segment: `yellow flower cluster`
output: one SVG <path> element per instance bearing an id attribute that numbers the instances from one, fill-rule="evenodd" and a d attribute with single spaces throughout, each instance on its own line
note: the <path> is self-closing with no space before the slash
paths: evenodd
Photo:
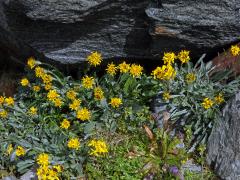
<path id="1" fill-rule="evenodd" d="M 133 64 L 132 64 L 130 68 L 130 74 L 134 77 L 140 77 L 142 75 L 143 67 L 139 65 Z"/>
<path id="2" fill-rule="evenodd" d="M 62 169 L 61 165 L 55 165 L 51 167 L 49 164 L 49 155 L 45 153 L 40 153 L 42 154 L 39 154 L 36 160 L 39 167 L 37 170 L 37 175 L 39 180 L 59 180 L 59 173 L 63 172 L 62 171 Z"/>
<path id="3" fill-rule="evenodd" d="M 96 52 L 92 52 L 87 58 L 88 63 L 91 65 L 96 67 L 98 64 L 99 66 L 102 61 L 102 55 L 100 53 Z"/>
<path id="4" fill-rule="evenodd" d="M 34 86 L 33 87 L 33 91 L 38 92 L 39 92 L 41 88 L 39 88 L 41 87 L 36 85 Z"/>
<path id="5" fill-rule="evenodd" d="M 37 114 L 37 110 L 39 110 L 35 107 L 32 107 L 30 108 L 28 113 L 31 115 L 36 115 Z"/>
<path id="6" fill-rule="evenodd" d="M 67 148 L 78 150 L 80 147 L 80 143 L 78 139 L 79 138 L 73 138 L 69 140 L 67 146 L 69 147 Z"/>
<path id="7" fill-rule="evenodd" d="M 70 126 L 70 122 L 66 119 L 65 119 L 61 122 L 61 126 L 59 126 L 63 129 L 68 129 Z"/>
<path id="8" fill-rule="evenodd" d="M 101 140 L 91 140 L 88 144 L 89 147 L 91 147 L 91 150 L 90 155 L 97 156 L 97 157 L 99 156 L 106 155 L 104 154 L 108 153 L 108 149 L 106 144 L 105 141 Z"/>
<path id="9" fill-rule="evenodd" d="M 10 106 L 14 106 L 14 99 L 11 97 L 5 98 L 7 97 L 1 96 L 0 97 L 0 107 L 3 108 L 3 105 Z M 4 109 L 0 109 L 0 118 L 7 118 L 8 114 L 8 111 Z"/>
<path id="10" fill-rule="evenodd" d="M 47 95 L 48 100 L 52 102 L 53 102 L 56 107 L 61 107 L 63 103 L 59 96 L 60 96 L 57 92 L 56 90 L 50 90 Z"/>
<path id="11" fill-rule="evenodd" d="M 28 57 L 27 64 L 30 69 L 33 69 L 34 68 L 36 64 L 36 60 L 32 57 L 30 57 L 29 59 Z"/>
<path id="12" fill-rule="evenodd" d="M 0 110 L 0 117 L 2 118 L 6 118 L 8 116 L 8 112 L 5 110 Z"/>
<path id="13" fill-rule="evenodd" d="M 101 87 L 96 87 L 94 90 L 94 98 L 97 100 L 102 100 L 104 97 L 104 93 Z"/>
<path id="14" fill-rule="evenodd" d="M 75 99 L 72 101 L 73 102 L 69 104 L 69 108 L 72 110 L 76 110 L 75 111 L 79 109 L 81 102 L 81 100 L 79 99 Z"/>
<path id="15" fill-rule="evenodd" d="M 154 78 L 155 79 L 164 80 L 168 80 L 172 79 L 176 76 L 176 72 L 172 66 L 168 64 L 169 65 L 163 65 L 162 67 L 158 67 L 154 70 L 153 70 L 152 74 Z"/>
<path id="16" fill-rule="evenodd" d="M 237 45 L 232 45 L 230 49 L 231 54 L 234 56 L 238 56 L 240 53 L 240 47 Z"/>
<path id="17" fill-rule="evenodd" d="M 119 98 L 113 97 L 115 98 L 111 98 L 111 100 L 109 104 L 114 108 L 118 108 L 122 103 L 122 99 L 120 98 Z"/>
<path id="18" fill-rule="evenodd" d="M 189 57 L 190 51 L 185 50 L 181 50 L 183 51 L 179 52 L 178 57 L 177 55 L 178 59 L 183 63 L 181 64 L 186 63 L 190 61 L 190 55 Z"/>
<path id="19" fill-rule="evenodd" d="M 80 109 L 76 111 L 76 116 L 79 120 L 83 121 L 90 120 L 91 116 L 91 113 L 87 108 L 83 107 L 85 108 L 80 108 Z"/>
<path id="20" fill-rule="evenodd" d="M 164 92 L 163 94 L 163 98 L 166 102 L 167 101 L 170 99 L 170 93 L 168 92 Z"/>
<path id="21" fill-rule="evenodd" d="M 87 89 L 92 89 L 94 84 L 94 78 L 92 77 L 86 76 L 82 78 L 82 86 Z"/>
<path id="22" fill-rule="evenodd" d="M 185 78 L 187 83 L 189 84 L 195 81 L 196 79 L 196 75 L 193 73 L 188 73 Z"/>
<path id="23" fill-rule="evenodd" d="M 131 65 L 127 64 L 124 60 L 124 62 L 118 65 L 118 70 L 119 68 L 120 73 L 125 73 L 129 72 L 131 67 L 129 66 Z"/>
<path id="24" fill-rule="evenodd" d="M 14 99 L 11 97 L 7 97 L 9 98 L 5 98 L 5 100 L 4 100 L 6 104 L 6 105 L 10 106 L 14 106 Z"/>
<path id="25" fill-rule="evenodd" d="M 25 149 L 21 146 L 17 146 L 16 152 L 16 156 L 21 157 L 19 156 L 24 156 L 26 153 Z"/>
<path id="26" fill-rule="evenodd" d="M 27 78 L 23 78 L 21 81 L 21 85 L 24 86 L 28 86 L 29 84 L 29 80 Z"/>
<path id="27" fill-rule="evenodd" d="M 108 74 L 112 76 L 116 75 L 117 71 L 117 66 L 115 64 L 111 63 L 110 65 L 109 63 L 106 70 Z"/>
<path id="28" fill-rule="evenodd" d="M 73 100 L 76 98 L 77 94 L 74 90 L 71 90 L 67 91 L 66 95 L 68 99 Z"/>
<path id="29" fill-rule="evenodd" d="M 168 53 L 164 53 L 163 59 L 165 65 L 166 64 L 170 65 L 174 63 L 174 60 L 178 57 L 174 54 L 176 53 L 171 52 L 166 52 Z"/>
<path id="30" fill-rule="evenodd" d="M 209 98 L 204 98 L 202 104 L 202 105 L 204 109 L 208 109 L 212 107 L 214 104 L 214 102 Z"/>

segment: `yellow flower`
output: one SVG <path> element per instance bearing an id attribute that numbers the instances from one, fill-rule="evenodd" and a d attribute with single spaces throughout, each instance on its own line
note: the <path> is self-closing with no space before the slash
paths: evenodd
<path id="1" fill-rule="evenodd" d="M 69 108 L 72 110 L 76 110 L 80 107 L 81 101 L 80 99 L 77 99 L 73 100 L 73 101 L 70 105 L 69 103 Z"/>
<path id="2" fill-rule="evenodd" d="M 13 149 L 13 145 L 11 144 L 9 144 L 6 151 L 7 155 L 10 155 L 12 153 Z"/>
<path id="3" fill-rule="evenodd" d="M 68 146 L 69 148 L 78 150 L 80 146 L 80 142 L 79 142 L 78 138 L 73 138 L 68 141 Z"/>
<path id="4" fill-rule="evenodd" d="M 104 94 L 103 90 L 99 87 L 96 87 L 94 90 L 94 98 L 97 100 L 102 100 L 104 98 Z"/>
<path id="5" fill-rule="evenodd" d="M 112 107 L 117 108 L 122 104 L 122 102 L 121 98 L 111 98 L 111 100 L 109 104 L 111 104 Z"/>
<path id="6" fill-rule="evenodd" d="M 176 72 L 172 66 L 170 65 L 163 65 L 162 67 L 158 67 L 154 70 L 153 71 L 151 74 L 154 76 L 154 79 L 164 80 L 168 80 L 172 79 L 176 76 Z"/>
<path id="7" fill-rule="evenodd" d="M 52 84 L 50 83 L 46 84 L 45 84 L 44 88 L 46 91 L 50 91 L 48 90 L 52 89 Z"/>
<path id="8" fill-rule="evenodd" d="M 48 166 L 49 162 L 49 155 L 45 153 L 42 153 L 38 155 L 37 160 L 38 165 L 44 166 Z"/>
<path id="9" fill-rule="evenodd" d="M 37 170 L 37 175 L 39 180 L 48 180 L 48 178 L 47 173 L 48 175 L 49 170 L 48 166 L 40 166 Z"/>
<path id="10" fill-rule="evenodd" d="M 38 92 L 40 91 L 40 86 L 35 85 L 34 87 L 33 85 L 33 91 Z"/>
<path id="11" fill-rule="evenodd" d="M 23 78 L 21 81 L 21 85 L 24 86 L 30 85 L 29 84 L 29 80 L 27 78 Z"/>
<path id="12" fill-rule="evenodd" d="M 196 79 L 196 77 L 194 73 L 188 73 L 186 76 L 186 82 L 189 84 L 195 81 Z"/>
<path id="13" fill-rule="evenodd" d="M 107 73 L 111 75 L 112 76 L 114 76 L 116 74 L 117 70 L 117 68 L 115 64 L 111 63 L 112 64 L 108 64 L 107 69 L 106 68 Z"/>
<path id="14" fill-rule="evenodd" d="M 5 98 L 5 101 L 8 106 L 14 106 L 14 99 L 11 97 L 7 97 L 9 98 Z"/>
<path id="15" fill-rule="evenodd" d="M 27 64 L 30 68 L 31 69 L 33 69 L 34 68 L 36 64 L 36 60 L 32 57 L 30 57 L 29 59 L 28 57 Z"/>
<path id="16" fill-rule="evenodd" d="M 142 73 L 143 69 L 143 67 L 139 65 L 133 64 L 132 64 L 130 68 L 130 74 L 134 77 L 140 77 Z"/>
<path id="17" fill-rule="evenodd" d="M 104 154 L 108 153 L 108 149 L 106 144 L 105 141 L 101 140 L 91 140 L 88 144 L 89 147 L 91 147 L 91 150 L 90 155 L 99 156 L 106 155 Z"/>
<path id="18" fill-rule="evenodd" d="M 170 99 L 170 93 L 168 92 L 164 92 L 163 94 L 163 98 L 166 102 L 167 101 Z"/>
<path id="19" fill-rule="evenodd" d="M 61 126 L 60 127 L 64 129 L 68 129 L 70 126 L 70 122 L 66 119 L 65 119 L 61 122 Z"/>
<path id="20" fill-rule="evenodd" d="M 61 173 L 63 169 L 64 168 L 60 165 L 54 165 L 53 168 L 54 169 L 59 173 Z"/>
<path id="21" fill-rule="evenodd" d="M 2 96 L 0 96 L 0 104 L 1 106 L 4 102 L 5 98 Z"/>
<path id="22" fill-rule="evenodd" d="M 220 92 L 214 99 L 216 103 L 216 104 L 220 104 L 224 102 L 224 99 L 222 94 Z"/>
<path id="23" fill-rule="evenodd" d="M 94 78 L 92 77 L 86 76 L 82 78 L 82 83 L 83 87 L 88 89 L 92 89 L 94 84 Z"/>
<path id="24" fill-rule="evenodd" d="M 102 55 L 100 53 L 96 52 L 92 52 L 87 58 L 88 63 L 91 65 L 96 67 L 98 64 L 99 66 L 102 60 Z"/>
<path id="25" fill-rule="evenodd" d="M 52 81 L 52 76 L 47 74 L 43 74 L 41 77 L 43 81 L 44 84 L 50 84 Z"/>
<path id="26" fill-rule="evenodd" d="M 66 94 L 67 98 L 69 98 L 70 100 L 74 100 L 76 98 L 77 94 L 74 90 L 69 90 L 69 92 L 68 90 Z"/>
<path id="27" fill-rule="evenodd" d="M 171 52 L 167 52 L 166 54 L 165 52 L 163 58 L 164 64 L 168 64 L 170 65 L 175 62 L 173 61 L 177 58 L 176 57 L 175 53 Z"/>
<path id="28" fill-rule="evenodd" d="M 63 105 L 63 101 L 59 98 L 56 98 L 52 101 L 56 107 L 61 107 Z"/>
<path id="29" fill-rule="evenodd" d="M 232 55 L 234 56 L 238 56 L 240 53 L 240 47 L 237 45 L 232 45 L 230 50 Z"/>
<path id="30" fill-rule="evenodd" d="M 85 107 L 80 109 L 76 112 L 76 117 L 80 120 L 85 121 L 86 120 L 90 120 L 91 116 L 91 115 L 90 111 L 86 108 Z"/>
<path id="31" fill-rule="evenodd" d="M 48 170 L 48 174 L 47 178 L 50 180 L 59 180 L 58 175 L 58 173 L 52 169 L 50 169 Z"/>
<path id="32" fill-rule="evenodd" d="M 189 57 L 190 51 L 182 50 L 178 55 L 179 60 L 183 63 L 187 63 L 190 59 L 190 55 Z"/>
<path id="33" fill-rule="evenodd" d="M 58 98 L 60 96 L 57 92 L 56 90 L 50 90 L 47 95 L 47 96 L 50 101 L 54 101 L 54 99 Z"/>
<path id="34" fill-rule="evenodd" d="M 202 101 L 202 106 L 206 109 L 208 109 L 212 107 L 214 103 L 213 102 L 212 100 L 208 98 L 204 98 L 203 103 Z"/>
<path id="35" fill-rule="evenodd" d="M 37 113 L 37 111 L 38 109 L 34 107 L 31 107 L 29 110 L 29 114 L 32 115 L 36 115 Z"/>
<path id="36" fill-rule="evenodd" d="M 162 80 L 164 77 L 164 72 L 162 67 L 157 67 L 156 69 L 152 71 L 151 75 L 153 75 L 154 79 L 158 79 Z"/>
<path id="37" fill-rule="evenodd" d="M 44 69 L 40 67 L 36 67 L 35 69 L 35 73 L 36 77 L 43 77 L 45 74 Z"/>
<path id="38" fill-rule="evenodd" d="M 0 113 L 0 117 L 2 118 L 6 118 L 8 114 L 9 113 L 5 110 L 1 110 Z"/>
<path id="39" fill-rule="evenodd" d="M 129 72 L 130 68 L 130 65 L 128 64 L 124 61 L 124 62 L 118 65 L 118 67 L 121 73 L 125 73 Z"/>
<path id="40" fill-rule="evenodd" d="M 26 152 L 24 148 L 20 146 L 17 146 L 16 152 L 16 156 L 20 157 L 18 156 L 24 156 Z"/>

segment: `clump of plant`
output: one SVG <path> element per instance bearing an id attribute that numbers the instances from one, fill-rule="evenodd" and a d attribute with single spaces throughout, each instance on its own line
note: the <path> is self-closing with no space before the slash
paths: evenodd
<path id="1" fill-rule="evenodd" d="M 189 135 L 188 141 L 202 140 L 207 137 L 216 119 L 219 109 L 225 98 L 229 97 L 237 88 L 239 84 L 238 79 L 227 84 L 223 81 L 230 74 L 228 73 L 220 78 L 212 73 L 213 67 L 209 64 L 203 63 L 202 58 L 194 67 L 190 61 L 189 51 L 182 51 L 177 55 L 173 53 L 165 53 L 163 59 L 164 65 L 155 69 L 150 76 L 145 74 L 142 66 L 137 64 L 129 64 L 123 61 L 119 64 L 109 63 L 106 68 L 106 74 L 99 78 L 95 73 L 89 74 L 102 63 L 101 53 L 93 52 L 87 57 L 88 67 L 79 80 L 74 80 L 70 77 L 66 77 L 55 68 L 31 58 L 28 59 L 26 68 L 27 74 L 20 81 L 19 93 L 14 97 L 0 96 L 0 140 L 1 144 L 0 159 L 2 166 L 10 172 L 20 175 L 31 169 L 36 172 L 38 179 L 75 179 L 100 176 L 105 177 L 119 177 L 130 178 L 151 175 L 158 177 L 169 177 L 178 178 L 181 162 L 186 157 L 185 150 L 176 150 L 179 139 L 171 135 L 167 129 L 159 126 L 159 120 L 152 120 L 149 105 L 153 98 L 160 93 L 162 108 L 170 114 L 169 124 L 173 127 L 181 120 L 180 127 L 187 127 L 193 134 Z M 134 147 L 135 142 L 137 150 L 133 154 L 140 153 L 140 157 L 123 163 L 123 157 L 129 152 L 129 144 Z M 114 141 L 108 138 L 123 134 L 132 139 L 129 143 L 125 140 L 120 143 L 114 148 Z M 150 138 L 144 138 L 137 140 L 136 137 L 141 137 L 143 129 L 154 136 Z M 113 158 L 117 160 L 116 166 L 103 167 L 102 163 L 113 162 Z M 122 163 L 122 169 L 113 169 Z M 182 63 L 178 67 L 177 59 Z M 134 173 L 128 171 L 131 166 Z"/>

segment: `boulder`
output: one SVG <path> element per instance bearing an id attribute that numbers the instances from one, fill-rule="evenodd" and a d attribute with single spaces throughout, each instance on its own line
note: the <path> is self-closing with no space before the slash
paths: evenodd
<path id="1" fill-rule="evenodd" d="M 203 0 L 199 1 L 191 0 L 162 0 L 162 8 L 155 8 L 154 6 L 150 6 L 146 9 L 146 13 L 150 19 L 150 34 L 152 38 L 151 47 L 151 52 L 154 54 L 163 50 L 163 43 L 164 45 L 164 50 L 178 50 L 183 48 L 190 49 L 193 55 L 199 55 L 205 53 L 210 53 L 214 52 L 214 56 L 216 56 L 216 51 L 222 51 L 222 48 L 232 43 L 240 40 L 239 36 L 240 26 L 240 5 L 239 1 L 233 0 Z"/>
<path id="2" fill-rule="evenodd" d="M 240 92 L 238 92 L 233 99 L 229 101 L 223 110 L 222 117 L 218 119 L 218 121 L 211 134 L 208 141 L 207 152 L 207 162 L 222 179 L 229 180 L 240 180 Z"/>

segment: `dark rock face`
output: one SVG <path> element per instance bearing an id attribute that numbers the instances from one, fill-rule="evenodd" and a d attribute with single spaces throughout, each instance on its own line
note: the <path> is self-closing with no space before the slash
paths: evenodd
<path id="1" fill-rule="evenodd" d="M 187 48 L 193 50 L 193 53 L 198 53 L 209 52 L 211 48 L 218 48 L 230 44 L 235 41 L 239 40 L 240 24 L 240 5 L 239 1 L 233 0 L 203 0 L 199 1 L 191 0 L 162 0 L 163 8 L 159 9 L 150 7 L 146 9 L 146 13 L 151 20 L 151 26 L 150 33 L 152 37 L 152 52 L 154 53 L 161 50 L 160 43 L 166 42 L 166 49 L 170 50 L 178 48 Z M 161 37 L 168 37 L 164 41 Z"/>
<path id="2" fill-rule="evenodd" d="M 131 0 L 133 1 L 123 0 L 116 1 L 108 0 L 97 0 L 93 1 L 83 0 L 52 1 L 46 0 L 42 1 L 36 0 L 13 0 L 8 3 L 5 10 L 8 21 L 8 25 L 14 34 L 37 50 L 44 53 L 48 57 L 52 59 L 57 60 L 63 63 L 74 63 L 83 61 L 91 51 L 97 51 L 101 52 L 105 58 L 122 57 L 135 57 L 137 58 L 149 56 L 149 44 L 150 38 L 145 21 L 146 16 L 144 10 L 148 3 L 148 0 Z"/>
<path id="3" fill-rule="evenodd" d="M 223 116 L 213 130 L 209 138 L 208 144 L 208 148 L 207 161 L 214 169 L 217 174 L 223 179 L 230 180 L 240 180 L 240 93 L 237 93 L 235 97 L 230 101 L 228 102 L 223 111 Z"/>

